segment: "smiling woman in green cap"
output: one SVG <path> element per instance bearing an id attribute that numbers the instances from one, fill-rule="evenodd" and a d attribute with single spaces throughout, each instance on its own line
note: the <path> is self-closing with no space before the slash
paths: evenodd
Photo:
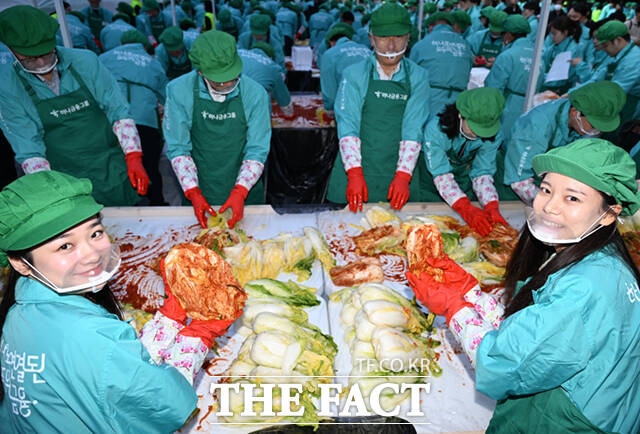
<path id="1" fill-rule="evenodd" d="M 425 166 L 430 176 L 420 178 L 421 201 L 434 202 L 445 200 L 475 231 L 484 236 L 488 234 L 495 223 L 507 224 L 498 209 L 498 195 L 492 179 L 496 172 L 496 154 L 502 140 L 498 133 L 500 128 L 500 117 L 505 106 L 505 99 L 498 90 L 490 88 L 478 88 L 462 92 L 453 104 L 447 105 L 442 113 L 431 116 L 425 128 L 423 145 Z M 485 210 L 478 208 L 471 204 L 470 198 L 478 200 Z"/>
<path id="2" fill-rule="evenodd" d="M 12 66 L 0 68 L 0 113 L 2 120 L 0 126 L 16 154 L 16 159 L 25 173 L 52 169 L 91 179 L 95 186 L 93 193 L 96 199 L 108 206 L 128 206 L 136 204 L 147 191 L 149 180 L 142 163 L 142 151 L 138 134 L 127 104 L 114 78 L 92 51 L 55 47 L 58 23 L 40 10 L 29 6 L 15 6 L 0 12 L 0 41 L 7 45 L 17 59 Z"/>
<path id="3" fill-rule="evenodd" d="M 264 203 L 264 191 L 261 177 L 270 146 L 271 130 L 269 97 L 263 87 L 249 77 L 241 76 L 242 62 L 237 52 L 235 41 L 230 34 L 219 31 L 207 31 L 197 38 L 189 54 L 194 70 L 170 82 L 167 88 L 167 98 L 163 128 L 169 158 L 187 199 L 192 202 L 197 220 L 206 228 L 205 212 L 216 215 L 211 205 L 225 204 L 220 208 L 220 213 L 231 206 L 234 216 L 229 222 L 231 227 L 242 218 L 245 199 L 250 204 Z"/>
<path id="4" fill-rule="evenodd" d="M 616 226 L 617 215 L 633 215 L 640 207 L 635 164 L 626 151 L 602 139 L 581 139 L 536 157 L 532 162 L 537 175 L 542 177 L 541 188 L 526 216 L 527 220 L 507 268 L 505 279 L 506 310 L 498 300 L 480 290 L 477 280 L 449 258 L 428 260 L 430 266 L 444 270 L 443 282 L 437 282 L 427 274 L 407 276 L 418 299 L 432 312 L 445 316 L 449 329 L 460 343 L 475 367 L 476 390 L 499 401 L 486 433 L 568 433 L 607 432 L 636 433 L 640 431 L 640 365 L 637 360 L 640 349 L 640 275 Z"/>
<path id="5" fill-rule="evenodd" d="M 536 155 L 544 153 L 549 149 L 564 146 L 582 137 L 596 137 L 605 132 L 615 131 L 620 124 L 620 112 L 624 106 L 626 97 L 619 85 L 608 80 L 588 84 L 570 92 L 568 97 L 546 103 L 534 108 L 516 120 L 506 146 L 504 184 L 509 185 L 525 203 L 530 203 L 538 191 L 533 182 L 533 174 L 532 160 Z"/>
<path id="6" fill-rule="evenodd" d="M 166 28 L 159 37 L 160 44 L 155 51 L 155 55 L 165 70 L 168 79 L 171 80 L 189 72 L 193 69 L 188 56 L 189 51 L 184 42 L 183 30 L 176 26 Z"/>
<path id="7" fill-rule="evenodd" d="M 398 4 L 385 2 L 372 14 L 369 36 L 374 52 L 365 60 L 352 65 L 344 70 L 335 103 L 340 153 L 337 157 L 331 174 L 327 199 L 337 203 L 348 203 L 352 213 L 362 209 L 363 202 L 389 201 L 394 209 L 402 208 L 411 195 L 413 200 L 417 200 L 418 181 L 411 182 L 413 173 L 419 158 L 422 138 L 422 127 L 428 115 L 429 85 L 428 75 L 425 70 L 404 56 L 412 27 L 408 11 Z"/>
<path id="8" fill-rule="evenodd" d="M 182 427 L 196 408 L 198 399 L 193 388 L 194 380 L 215 338 L 224 333 L 231 321 L 193 321 L 185 327 L 187 316 L 176 297 L 167 289 L 164 305 L 143 328 L 139 340 L 133 327 L 123 320 L 119 304 L 108 287 L 108 281 L 120 264 L 119 250 L 110 241 L 99 215 L 102 206 L 93 199 L 91 182 L 54 171 L 45 171 L 21 177 L 0 191 L 0 266 L 11 266 L 10 281 L 0 305 L 2 387 L 0 391 L 0 419 L 3 432 L 172 432 Z M 15 362 L 21 357 L 28 364 Z"/>

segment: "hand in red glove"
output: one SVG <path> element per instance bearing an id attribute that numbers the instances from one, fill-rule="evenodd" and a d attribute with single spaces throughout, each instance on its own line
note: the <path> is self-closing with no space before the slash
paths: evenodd
<path id="1" fill-rule="evenodd" d="M 164 258 L 160 263 L 161 274 L 165 285 L 165 299 L 164 304 L 158 311 L 167 317 L 184 325 L 186 321 L 187 316 L 186 312 L 176 297 L 171 291 L 166 279 L 165 264 L 164 265 Z"/>
<path id="2" fill-rule="evenodd" d="M 440 285 L 457 290 L 458 293 L 463 296 L 466 294 L 478 284 L 477 279 L 472 275 L 466 271 L 454 261 L 445 255 L 443 258 L 426 257 L 426 263 L 432 267 L 437 268 L 443 271 L 443 282 L 435 282 Z"/>
<path id="3" fill-rule="evenodd" d="M 231 191 L 229 196 L 227 200 L 219 210 L 219 213 L 222 213 L 231 206 L 233 212 L 233 216 L 228 222 L 229 227 L 233 230 L 235 223 L 236 223 L 243 218 L 244 202 L 248 194 L 248 190 L 244 186 L 237 184 Z"/>
<path id="4" fill-rule="evenodd" d="M 483 210 L 472 205 L 469 199 L 465 196 L 457 200 L 452 207 L 464 220 L 471 228 L 483 236 L 488 235 L 493 226 L 489 215 Z"/>
<path id="5" fill-rule="evenodd" d="M 184 336 L 199 337 L 208 348 L 212 348 L 215 338 L 224 335 L 229 327 L 235 321 L 227 320 L 192 320 L 190 324 L 178 333 Z"/>
<path id="6" fill-rule="evenodd" d="M 482 66 L 487 64 L 487 59 L 483 56 L 474 56 L 474 65 L 477 66 Z"/>
<path id="7" fill-rule="evenodd" d="M 396 171 L 395 175 L 389 187 L 387 199 L 390 200 L 391 207 L 396 210 L 400 210 L 408 200 L 410 192 L 409 191 L 409 184 L 412 178 L 410 174 L 400 171 Z"/>
<path id="8" fill-rule="evenodd" d="M 323 120 L 327 125 L 331 125 L 335 118 L 328 112 L 325 109 L 322 114 L 323 118 Z"/>
<path id="9" fill-rule="evenodd" d="M 509 225 L 500 213 L 499 210 L 499 201 L 491 201 L 484 206 L 485 211 L 489 216 L 493 224 L 500 223 L 505 224 L 503 225 L 509 226 Z"/>
<path id="10" fill-rule="evenodd" d="M 193 187 L 185 191 L 185 195 L 191 202 L 196 216 L 198 221 L 203 228 L 207 229 L 207 222 L 205 216 L 205 212 L 209 212 L 212 216 L 216 216 L 216 213 L 213 209 L 208 203 L 202 194 L 201 190 L 197 187 Z"/>
<path id="11" fill-rule="evenodd" d="M 458 290 L 443 283 L 435 281 L 432 276 L 426 273 L 421 273 L 420 277 L 416 277 L 412 272 L 405 272 L 410 285 L 419 301 L 428 308 L 429 311 L 437 315 L 444 316 L 448 325 L 452 317 L 464 307 L 473 307 L 473 305 L 465 301 L 463 297 Z"/>
<path id="12" fill-rule="evenodd" d="M 143 165 L 142 158 L 142 152 L 130 152 L 125 155 L 125 157 L 127 168 L 127 173 L 132 186 L 137 189 L 138 194 L 145 195 L 149 184 L 149 178 Z"/>
<path id="13" fill-rule="evenodd" d="M 361 166 L 359 167 L 354 167 L 347 171 L 348 182 L 346 191 L 346 195 L 349 205 L 350 210 L 355 213 L 363 210 L 363 202 L 368 202 L 368 190 Z"/>

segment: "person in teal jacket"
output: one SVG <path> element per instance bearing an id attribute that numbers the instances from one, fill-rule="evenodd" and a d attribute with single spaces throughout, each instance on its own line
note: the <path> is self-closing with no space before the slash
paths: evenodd
<path id="1" fill-rule="evenodd" d="M 0 191 L 0 267 L 10 266 L 10 279 L 0 306 L 2 389 L 0 396 L 0 424 L 4 432 L 50 432 L 83 433 L 132 432 L 165 433 L 180 429 L 196 409 L 198 398 L 193 387 L 194 380 L 216 337 L 225 333 L 232 321 L 196 321 L 186 325 L 186 314 L 167 286 L 163 306 L 143 328 L 139 339 L 133 326 L 124 321 L 120 305 L 108 286 L 108 281 L 119 268 L 119 250 L 110 241 L 99 215 L 102 208 L 91 196 L 91 182 L 54 171 L 46 171 L 23 176 Z"/>
<path id="2" fill-rule="evenodd" d="M 172 8 L 170 3 L 167 4 L 161 12 L 160 15 L 164 22 L 165 29 L 172 26 L 177 26 L 181 19 L 188 18 L 188 17 L 184 10 L 176 3 L 175 7 L 175 11 L 176 21 L 174 25 L 173 20 Z"/>
<path id="3" fill-rule="evenodd" d="M 326 3 L 321 5 L 318 11 L 310 16 L 309 21 L 310 41 L 310 45 L 314 48 L 318 47 L 322 43 L 324 43 L 324 38 L 326 33 L 335 21 L 332 15 L 328 13 L 329 6 Z"/>
<path id="4" fill-rule="evenodd" d="M 571 59 L 576 59 L 583 58 L 584 47 L 580 42 L 581 33 L 582 31 L 579 23 L 573 21 L 566 16 L 562 16 L 555 19 L 550 25 L 550 29 L 552 44 L 543 48 L 542 59 L 543 68 L 545 75 L 542 90 L 551 90 L 559 95 L 563 95 L 577 83 L 577 71 L 572 61 L 570 67 L 567 79 L 548 81 L 546 75 L 549 71 L 556 56 L 561 53 L 571 51 Z"/>
<path id="5" fill-rule="evenodd" d="M 374 11 L 370 25 L 372 45 L 375 51 L 368 58 L 347 68 L 343 72 L 335 104 L 340 153 L 337 157 L 332 170 L 327 197 L 331 202 L 348 203 L 352 213 L 361 210 L 363 202 L 389 200 L 394 209 L 402 208 L 411 195 L 411 200 L 419 200 L 419 172 L 414 176 L 414 170 L 419 161 L 422 136 L 422 127 L 428 115 L 429 79 L 427 72 L 412 61 L 404 57 L 412 27 L 409 14 L 402 6 L 391 2 L 383 4 Z M 419 165 L 419 171 L 426 170 Z"/>
<path id="6" fill-rule="evenodd" d="M 202 226 L 206 227 L 205 212 L 216 215 L 210 204 L 223 204 L 220 213 L 231 207 L 233 211 L 233 217 L 229 222 L 231 227 L 242 218 L 245 200 L 250 204 L 264 203 L 264 189 L 260 179 L 270 147 L 271 130 L 269 96 L 262 86 L 248 77 L 240 76 L 242 65 L 233 37 L 227 33 L 219 31 L 208 31 L 199 36 L 189 54 L 195 70 L 170 82 L 167 88 L 167 99 L 163 124 L 164 139 L 167 145 L 167 154 L 187 199 L 191 201 L 195 214 Z"/>
<path id="7" fill-rule="evenodd" d="M 102 48 L 105 52 L 114 48 L 120 46 L 120 38 L 124 32 L 137 29 L 129 24 L 129 18 L 126 14 L 118 13 L 113 18 L 113 22 L 105 26 L 100 33 L 100 41 Z"/>
<path id="8" fill-rule="evenodd" d="M 530 1 L 525 4 L 523 8 L 522 16 L 526 18 L 530 26 L 531 30 L 527 38 L 534 44 L 537 34 L 539 21 L 538 16 L 540 13 L 540 7 L 538 2 L 534 1 Z"/>
<path id="9" fill-rule="evenodd" d="M 478 88 L 462 92 L 454 103 L 447 105 L 441 113 L 431 115 L 425 127 L 423 149 L 425 166 L 430 176 L 421 178 L 421 201 L 436 202 L 443 200 L 457 212 L 475 231 L 484 236 L 488 234 L 495 223 L 507 223 L 498 211 L 499 196 L 494 181 L 496 173 L 496 155 L 502 139 L 499 133 L 500 125 L 499 119 L 505 106 L 505 99 L 498 90 L 490 88 Z M 471 204 L 470 199 L 477 199 L 484 209 L 478 208 Z"/>
<path id="10" fill-rule="evenodd" d="M 276 26 L 271 24 L 271 19 L 268 15 L 261 14 L 251 16 L 250 21 L 250 31 L 241 34 L 238 39 L 238 47 L 244 49 L 249 49 L 254 42 L 262 41 L 268 43 L 273 47 L 275 54 L 275 61 L 280 67 L 283 73 L 286 72 L 284 57 L 283 44 L 280 33 Z"/>
<path id="11" fill-rule="evenodd" d="M 410 58 L 428 72 L 430 89 L 429 112 L 434 115 L 444 110 L 445 106 L 454 102 L 460 93 L 465 90 L 469 81 L 470 72 L 473 65 L 473 54 L 469 45 L 462 36 L 454 31 L 452 27 L 453 19 L 450 14 L 442 12 L 436 12 L 429 17 L 430 24 L 434 27 L 426 36 L 412 47 Z"/>
<path id="12" fill-rule="evenodd" d="M 242 25 L 242 21 L 232 15 L 228 8 L 224 8 L 217 14 L 217 30 L 225 31 L 230 34 L 236 38 L 240 35 L 240 29 Z"/>
<path id="13" fill-rule="evenodd" d="M 365 14 L 362 19 L 362 27 L 356 31 L 353 37 L 353 41 L 358 43 L 371 49 L 371 42 L 369 36 L 369 23 L 371 16 L 370 14 Z"/>
<path id="14" fill-rule="evenodd" d="M 620 86 L 607 80 L 588 84 L 569 92 L 568 98 L 563 98 L 546 103 L 534 108 L 516 120 L 506 147 L 504 184 L 509 185 L 525 203 L 530 203 L 538 191 L 533 182 L 532 158 L 551 149 L 564 146 L 582 137 L 590 137 L 616 130 L 620 124 L 620 113 L 626 101 L 626 96 Z"/>
<path id="15" fill-rule="evenodd" d="M 433 313 L 445 316 L 449 328 L 475 367 L 475 389 L 498 402 L 486 433 L 588 433 L 636 433 L 640 431 L 640 365 L 636 362 L 640 349 L 640 275 L 617 228 L 616 221 L 619 215 L 633 215 L 640 207 L 635 164 L 626 151 L 602 139 L 580 139 L 568 145 L 534 157 L 533 164 L 536 174 L 541 177 L 541 188 L 526 216 L 526 221 L 508 265 L 505 278 L 506 306 L 488 294 L 483 294 L 476 279 L 450 259 L 427 259 L 429 265 L 444 272 L 440 283 L 425 272 L 418 276 L 407 272 L 407 278 L 418 299 Z"/>
<path id="16" fill-rule="evenodd" d="M 94 37 L 98 40 L 103 27 L 112 22 L 113 14 L 112 12 L 104 8 L 100 7 L 101 0 L 88 0 L 89 6 L 81 10 L 81 12 L 85 17 L 85 21 L 90 29 Z"/>
<path id="17" fill-rule="evenodd" d="M 156 0 L 143 0 L 143 6 L 141 10 L 141 13 L 136 16 L 136 28 L 147 37 L 152 45 L 157 45 L 159 37 L 166 27 L 163 18 L 160 14 L 160 7 Z"/>
<path id="18" fill-rule="evenodd" d="M 184 38 L 183 31 L 178 27 L 173 26 L 164 30 L 159 39 L 161 43 L 155 50 L 155 56 L 165 70 L 168 79 L 171 80 L 191 71 L 192 66 L 188 56 L 189 48 L 184 42 Z"/>
<path id="19" fill-rule="evenodd" d="M 623 123 L 629 120 L 640 118 L 640 68 L 640 47 L 630 42 L 630 38 L 627 26 L 622 22 L 613 20 L 603 25 L 595 34 L 600 49 L 607 53 L 611 60 L 596 69 L 588 82 L 603 80 L 610 80 L 620 85 L 627 96 L 627 101 L 621 115 Z"/>
<path id="20" fill-rule="evenodd" d="M 100 53 L 100 49 L 97 44 L 89 28 L 84 23 L 85 16 L 78 12 L 69 12 L 66 14 L 67 24 L 73 47 L 76 48 L 89 49 L 97 54 Z M 61 33 L 59 30 L 56 35 L 57 45 L 64 46 Z"/>
<path id="21" fill-rule="evenodd" d="M 291 96 L 282 76 L 280 68 L 274 61 L 275 54 L 272 47 L 268 44 L 264 42 L 255 42 L 250 50 L 238 49 L 238 54 L 242 61 L 242 74 L 258 82 L 273 98 L 280 107 L 286 118 L 292 118 L 294 114 L 294 108 L 291 100 Z"/>
<path id="22" fill-rule="evenodd" d="M 29 6 L 15 6 L 0 12 L 0 40 L 10 48 L 18 61 L 10 67 L 0 68 L 0 79 L 3 84 L 0 90 L 0 126 L 15 152 L 16 159 L 25 173 L 52 169 L 91 179 L 95 183 L 94 196 L 108 206 L 132 206 L 140 200 L 139 195 L 147 194 L 148 176 L 144 170 L 139 137 L 129 111 L 129 107 L 112 75 L 92 51 L 54 46 L 58 23 L 42 11 Z"/>
<path id="23" fill-rule="evenodd" d="M 503 140 L 508 143 L 513 125 L 518 117 L 523 113 L 524 109 L 526 88 L 528 83 L 532 61 L 534 45 L 527 38 L 530 28 L 526 19 L 520 15 L 510 15 L 505 21 L 503 39 L 505 47 L 496 60 L 484 83 L 486 87 L 492 87 L 502 91 L 506 99 L 506 107 L 500 120 Z M 539 76 L 539 84 L 543 78 Z"/>
<path id="24" fill-rule="evenodd" d="M 475 57 L 474 65 L 491 68 L 495 59 L 503 48 L 502 34 L 504 21 L 508 15 L 502 11 L 494 11 L 489 14 L 489 28 L 470 35 L 467 40 Z"/>
<path id="25" fill-rule="evenodd" d="M 323 54 L 320 80 L 323 103 L 326 113 L 325 121 L 329 124 L 334 116 L 334 108 L 335 100 L 339 85 L 341 81 L 343 71 L 349 66 L 369 58 L 371 52 L 369 48 L 351 40 L 354 32 L 352 27 L 344 23 L 337 23 L 326 33 L 325 40 L 331 47 Z"/>
<path id="26" fill-rule="evenodd" d="M 159 130 L 159 108 L 165 104 L 165 88 L 168 81 L 163 68 L 159 61 L 148 54 L 147 50 L 151 48 L 147 39 L 138 31 L 134 29 L 123 34 L 121 38 L 122 45 L 103 54 L 98 58 L 112 74 L 118 83 L 122 92 L 130 106 L 130 112 L 140 136 L 143 153 L 143 164 L 150 179 L 150 183 L 148 196 L 152 205 L 164 205 L 162 194 L 162 180 L 158 166 L 163 145 L 162 136 Z"/>
<path id="27" fill-rule="evenodd" d="M 284 38 L 284 50 L 286 55 L 291 55 L 291 49 L 297 34 L 299 37 L 299 31 L 302 27 L 306 27 L 306 20 L 299 5 L 295 4 L 292 0 L 286 0 L 282 2 L 282 6 L 276 14 L 276 24 Z"/>

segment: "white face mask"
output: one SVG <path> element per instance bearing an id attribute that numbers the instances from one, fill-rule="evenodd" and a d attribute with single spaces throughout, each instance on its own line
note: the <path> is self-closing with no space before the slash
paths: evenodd
<path id="1" fill-rule="evenodd" d="M 240 77 L 235 81 L 233 85 L 228 87 L 227 89 L 221 90 L 217 90 L 211 85 L 207 79 L 204 80 L 208 91 L 213 100 L 217 102 L 221 102 L 225 101 L 227 95 L 233 92 L 238 86 L 240 81 Z"/>
<path id="2" fill-rule="evenodd" d="M 476 140 L 480 137 L 476 136 L 470 136 L 465 133 L 462 124 L 462 119 L 460 119 L 459 126 L 459 131 L 461 135 L 465 138 L 469 140 Z"/>
<path id="3" fill-rule="evenodd" d="M 535 238 L 544 243 L 549 245 L 566 244 L 573 244 L 581 241 L 603 227 L 599 222 L 612 208 L 609 208 L 592 222 L 592 224 L 580 234 L 576 234 L 568 227 L 554 223 L 549 220 L 545 219 L 540 215 L 531 207 L 527 206 L 525 210 L 527 225 L 531 233 Z"/>
<path id="4" fill-rule="evenodd" d="M 120 251 L 117 245 L 112 244 L 109 255 L 102 260 L 102 271 L 98 274 L 94 276 L 88 277 L 86 282 L 78 284 L 72 284 L 68 285 L 63 282 L 60 288 L 49 280 L 46 276 L 33 266 L 30 262 L 23 258 L 21 259 L 33 272 L 31 276 L 36 280 L 59 294 L 79 294 L 91 292 L 97 292 L 101 290 L 106 282 L 116 273 L 121 263 Z"/>
<path id="5" fill-rule="evenodd" d="M 374 51 L 377 55 L 390 59 L 392 59 L 396 57 L 404 54 L 406 50 L 408 45 L 408 40 L 405 44 L 404 48 L 400 51 L 393 53 L 385 53 L 378 50 L 375 43 L 375 36 L 373 39 L 373 45 Z"/>
<path id="6" fill-rule="evenodd" d="M 589 138 L 595 138 L 599 137 L 602 133 L 598 130 L 594 128 L 589 131 L 586 131 L 583 127 L 581 114 L 577 113 L 576 116 L 577 131 L 584 137 Z"/>
<path id="7" fill-rule="evenodd" d="M 39 68 L 31 68 L 22 63 L 20 60 L 16 59 L 16 61 L 21 67 L 25 72 L 40 75 L 46 74 L 52 71 L 56 67 L 58 63 L 58 59 L 57 55 L 53 52 L 52 58 L 50 64 L 43 66 Z"/>

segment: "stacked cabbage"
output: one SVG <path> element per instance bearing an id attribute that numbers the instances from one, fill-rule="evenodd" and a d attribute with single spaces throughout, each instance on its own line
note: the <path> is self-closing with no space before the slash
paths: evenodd
<path id="1" fill-rule="evenodd" d="M 308 313 L 303 309 L 321 303 L 312 292 L 315 290 L 290 281 L 286 283 L 271 279 L 262 279 L 247 283 L 245 288 L 249 295 L 239 322 L 241 326 L 238 333 L 247 336 L 240 349 L 237 357 L 222 376 L 224 380 L 233 383 L 276 384 L 301 384 L 303 392 L 298 393 L 299 405 L 291 407 L 292 412 L 304 407 L 303 416 L 287 417 L 280 416 L 266 417 L 260 415 L 263 408 L 263 403 L 256 403 L 253 408 L 257 417 L 240 416 L 244 409 L 244 394 L 241 388 L 239 393 L 230 392 L 230 409 L 234 415 L 230 417 L 220 417 L 224 422 L 243 423 L 289 423 L 318 425 L 319 419 L 311 397 L 319 395 L 319 383 L 330 383 L 334 374 L 333 367 L 337 347 L 331 336 L 326 335 L 317 327 L 308 321 Z M 281 408 L 280 389 L 276 387 L 273 391 L 273 411 L 277 413 Z M 262 397 L 263 389 L 257 386 L 253 394 Z"/>
<path id="2" fill-rule="evenodd" d="M 439 376 L 441 372 L 432 347 L 440 343 L 429 338 L 434 315 L 425 316 L 418 308 L 416 304 L 385 285 L 373 283 L 368 283 L 357 287 L 343 289 L 331 295 L 331 300 L 342 304 L 340 320 L 344 331 L 344 339 L 350 349 L 352 368 L 349 380 L 349 385 L 358 384 L 367 406 L 370 393 L 375 386 L 382 383 L 417 383 L 422 381 L 426 375 Z M 410 390 L 396 395 L 387 388 L 387 394 L 381 394 L 380 407 L 388 410 L 410 397 Z"/>

